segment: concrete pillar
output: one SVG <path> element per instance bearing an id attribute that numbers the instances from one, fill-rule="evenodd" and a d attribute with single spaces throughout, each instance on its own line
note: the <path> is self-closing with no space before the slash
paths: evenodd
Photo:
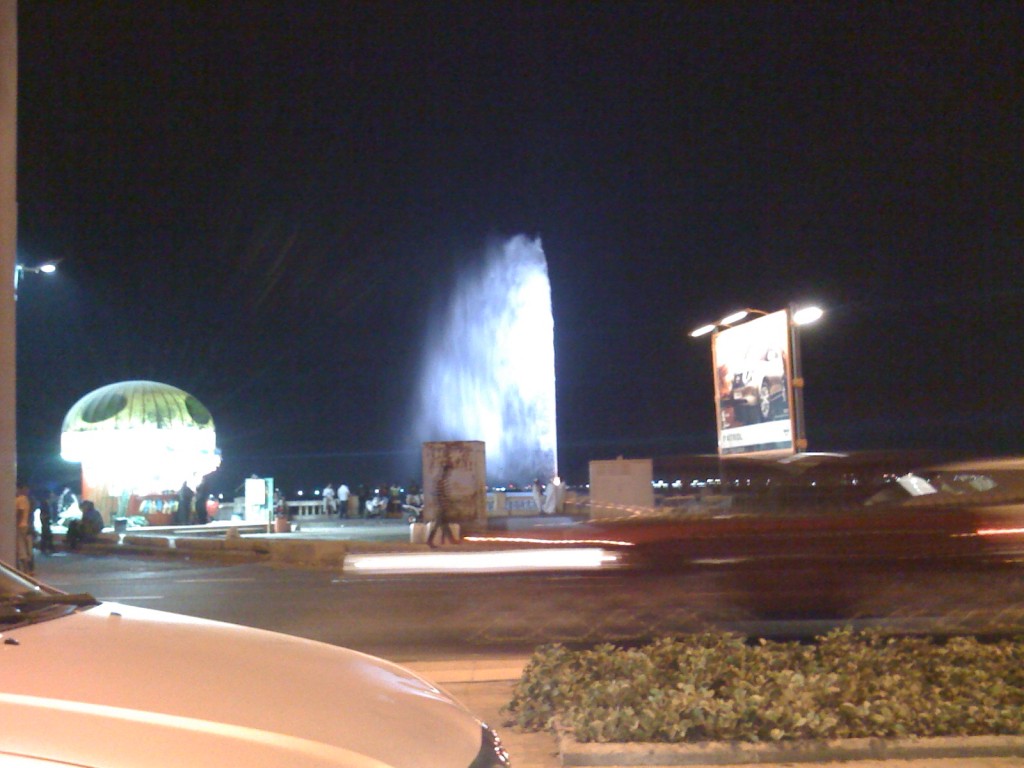
<path id="1" fill-rule="evenodd" d="M 16 442 L 16 353 L 16 338 L 14 292 L 14 273 L 16 262 L 17 201 L 16 189 L 17 63 L 17 0 L 0 0 L 0 559 L 13 564 L 15 560 L 15 537 L 16 523 L 14 505 L 17 465 Z"/>

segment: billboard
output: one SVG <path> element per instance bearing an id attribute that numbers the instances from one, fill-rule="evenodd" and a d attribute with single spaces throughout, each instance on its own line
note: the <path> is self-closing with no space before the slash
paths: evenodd
<path id="1" fill-rule="evenodd" d="M 449 522 L 457 522 L 465 527 L 466 523 L 476 521 L 486 523 L 487 509 L 485 444 L 481 441 L 450 441 L 446 442 L 426 442 L 422 444 L 422 459 L 424 486 L 424 516 L 426 520 L 435 520 L 439 503 L 438 484 L 446 471 L 450 506 L 447 510 Z"/>
<path id="2" fill-rule="evenodd" d="M 719 453 L 723 456 L 773 451 L 794 453 L 796 449 L 795 410 L 793 406 L 793 364 L 789 312 L 782 310 L 713 334 L 712 343 Z"/>

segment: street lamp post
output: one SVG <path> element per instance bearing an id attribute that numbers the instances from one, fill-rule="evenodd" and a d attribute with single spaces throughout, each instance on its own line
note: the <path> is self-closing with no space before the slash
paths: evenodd
<path id="1" fill-rule="evenodd" d="M 51 274 L 55 272 L 57 268 L 57 262 L 49 262 L 33 267 L 29 267 L 19 263 L 15 264 L 14 275 L 14 297 L 17 301 L 18 288 L 23 275 L 26 273 L 39 274 Z"/>
<path id="2" fill-rule="evenodd" d="M 797 453 L 806 450 L 807 444 L 805 428 L 803 402 L 804 382 L 801 359 L 800 328 L 820 319 L 824 313 L 822 309 L 816 306 L 809 306 L 797 308 L 791 305 L 788 312 L 791 341 L 793 376 L 793 397 L 795 441 Z"/>

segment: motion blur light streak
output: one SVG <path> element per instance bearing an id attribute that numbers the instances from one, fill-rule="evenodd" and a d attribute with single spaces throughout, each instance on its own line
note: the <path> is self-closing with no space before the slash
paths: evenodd
<path id="1" fill-rule="evenodd" d="M 485 444 L 488 478 L 495 481 L 525 483 L 538 476 L 546 481 L 558 475 L 555 397 L 554 328 L 547 264 L 540 240 L 519 235 L 489 249 L 483 270 L 463 275 L 441 322 L 431 329 L 427 345 L 428 355 L 421 380 L 417 435 L 420 441 L 482 440 Z"/>
<path id="2" fill-rule="evenodd" d="M 366 555 L 351 555 L 346 558 L 346 569 L 368 573 L 386 573 L 467 572 L 498 572 L 502 571 L 595 569 L 616 563 L 619 556 L 597 548 L 565 548 L 554 550 L 537 550 L 498 552 L 460 552 Z"/>
<path id="3" fill-rule="evenodd" d="M 550 540 L 534 538 L 523 536 L 519 537 L 511 536 L 473 536 L 465 536 L 463 541 L 481 543 L 527 543 L 531 544 L 561 546 L 587 544 L 601 546 L 632 546 L 633 542 L 616 540 L 584 539 L 562 539 Z"/>
<path id="4" fill-rule="evenodd" d="M 987 529 L 980 529 L 976 531 L 976 534 L 980 536 L 1016 535 L 1024 534 L 1024 528 L 991 528 Z"/>

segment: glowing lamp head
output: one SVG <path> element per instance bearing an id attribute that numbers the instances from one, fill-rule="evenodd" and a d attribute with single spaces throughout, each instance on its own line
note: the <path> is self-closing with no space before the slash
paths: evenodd
<path id="1" fill-rule="evenodd" d="M 795 310 L 792 314 L 792 322 L 796 325 L 805 325 L 815 322 L 821 318 L 824 313 L 822 309 L 816 306 L 808 306 Z"/>
<path id="2" fill-rule="evenodd" d="M 735 312 L 725 317 L 720 321 L 720 325 L 727 326 L 731 325 L 740 321 L 747 317 L 749 311 L 744 309 Z"/>

